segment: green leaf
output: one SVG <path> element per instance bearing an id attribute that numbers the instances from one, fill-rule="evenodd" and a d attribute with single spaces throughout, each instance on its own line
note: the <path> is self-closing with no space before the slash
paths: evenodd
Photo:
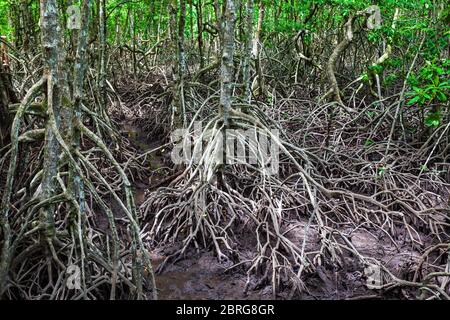
<path id="1" fill-rule="evenodd" d="M 444 74 L 444 70 L 442 68 L 438 67 L 435 68 L 435 69 L 438 74 L 440 75 Z"/>
<path id="2" fill-rule="evenodd" d="M 437 98 L 442 102 L 443 102 L 447 101 L 447 97 L 443 92 L 439 91 L 437 93 Z"/>
<path id="3" fill-rule="evenodd" d="M 436 113 L 429 113 L 426 118 L 425 121 L 425 125 L 429 127 L 436 127 L 440 125 L 441 121 L 441 114 L 438 112 L 434 112 Z"/>
<path id="4" fill-rule="evenodd" d="M 419 101 L 420 97 L 421 96 L 417 95 L 406 103 L 408 104 L 406 105 L 411 105 Z"/>

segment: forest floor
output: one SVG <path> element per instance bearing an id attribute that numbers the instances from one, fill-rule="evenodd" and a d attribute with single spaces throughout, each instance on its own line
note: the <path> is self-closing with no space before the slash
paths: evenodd
<path id="1" fill-rule="evenodd" d="M 210 252 L 205 250 L 199 253 L 193 253 L 177 263 L 168 265 L 156 278 L 157 287 L 159 291 L 159 298 L 165 300 L 176 300 L 185 299 L 189 300 L 204 299 L 271 299 L 271 287 L 267 286 L 266 288 L 245 293 L 246 275 L 232 272 L 225 272 L 225 267 L 219 264 L 216 257 Z M 125 135 L 134 145 L 137 150 L 143 153 L 147 151 L 163 145 L 163 141 L 157 139 L 149 139 L 148 132 L 143 131 L 140 127 L 125 121 L 122 125 L 122 131 Z M 144 202 L 147 190 L 160 182 L 161 176 L 154 175 L 148 181 L 134 181 L 133 186 L 136 205 L 139 206 Z M 166 247 L 151 252 L 152 260 L 154 269 L 157 269 L 167 256 L 178 248 Z M 158 154 L 152 158 L 153 167 L 157 168 L 163 166 L 168 155 Z"/>
<path id="2" fill-rule="evenodd" d="M 57 0 L 27 0 L 35 5 L 0 4 L 0 14 L 8 13 L 0 24 L 0 299 L 52 300 L 103 299 L 203 299 L 358 300 L 363 299 L 450 300 L 450 50 L 449 11 L 443 1 L 390 2 L 367 7 L 364 1 L 291 2 L 219 1 L 80 1 L 79 9 Z"/>
<path id="3" fill-rule="evenodd" d="M 213 252 L 206 249 L 191 250 L 180 260 L 174 263 L 170 263 L 155 277 L 160 299 L 271 299 L 273 295 L 271 285 L 257 285 L 257 279 L 252 275 L 249 279 L 245 272 L 237 268 L 227 271 L 228 265 L 220 264 Z M 305 280 L 306 290 L 299 296 L 291 297 L 288 288 L 276 294 L 276 299 L 388 299 L 401 299 L 410 298 L 408 290 L 398 289 L 387 292 L 380 290 L 368 290 L 367 285 L 367 278 L 363 272 L 364 268 L 351 253 L 344 256 L 345 267 L 335 267 L 332 263 L 317 267 L 317 274 L 308 276 Z M 363 229 L 355 229 L 349 225 L 342 224 L 341 233 L 349 234 L 353 246 L 365 256 L 377 259 L 393 270 L 395 275 L 404 279 L 411 279 L 414 273 L 413 267 L 420 261 L 420 248 L 413 249 L 405 234 L 398 234 L 397 239 L 404 239 L 403 242 L 393 242 L 382 232 L 373 233 Z M 139 207 L 145 200 L 147 192 L 159 185 L 166 177 L 159 169 L 167 166 L 170 158 L 169 150 L 163 150 L 151 157 L 151 167 L 145 175 L 148 179 L 132 181 L 136 203 Z M 164 139 L 146 131 L 145 126 L 136 124 L 139 119 L 132 118 L 121 121 L 122 134 L 129 139 L 139 155 L 163 145 Z M 175 244 L 156 248 L 151 253 L 155 270 L 170 254 L 179 249 Z M 293 221 L 289 237 L 300 244 L 304 239 L 307 222 L 307 217 Z M 320 250 L 319 231 L 312 225 L 308 230 L 306 248 L 310 251 Z M 250 240 L 242 251 L 247 250 L 251 254 L 252 244 Z M 245 290 L 247 281 L 251 283 L 250 290 Z M 427 235 L 421 234 L 422 239 L 427 240 Z M 431 238 L 429 243 L 425 243 L 426 247 L 431 244 Z M 150 226 L 153 221 L 146 221 Z"/>
<path id="4" fill-rule="evenodd" d="M 194 299 L 272 299 L 271 285 L 245 292 L 247 278 L 246 274 L 238 271 L 227 271 L 227 266 L 221 265 L 211 251 L 203 249 L 199 252 L 191 252 L 182 260 L 168 266 L 156 276 L 156 281 L 159 292 L 159 298 L 165 300 Z M 350 256 L 346 258 L 348 265 L 346 269 L 336 270 L 324 267 L 318 269 L 318 276 L 309 278 L 306 282 L 308 289 L 300 299 L 334 299 L 389 298 L 382 292 L 372 291 L 367 288 L 363 273 L 357 263 L 353 263 Z M 400 275 L 412 272 L 407 269 L 420 259 L 419 251 L 411 251 L 407 243 L 397 249 L 393 244 L 386 241 L 380 241 L 382 234 L 375 235 L 363 230 L 354 232 L 351 238 L 353 245 L 368 256 L 381 259 Z M 156 139 L 149 139 L 146 132 L 137 127 L 125 122 L 122 127 L 132 142 L 142 153 L 160 146 L 164 143 Z M 141 181 L 135 181 L 133 187 L 137 207 L 144 202 L 147 190 L 160 182 L 161 177 L 156 175 L 146 183 Z M 151 252 L 154 267 L 156 270 L 162 261 L 179 247 L 168 246 Z M 307 223 L 306 219 L 302 221 L 297 221 L 296 226 L 291 232 L 291 236 L 298 239 L 299 244 L 304 237 L 304 229 Z M 308 247 L 319 246 L 318 233 L 313 227 L 310 231 Z M 163 166 L 168 155 L 159 154 L 152 159 L 155 167 Z M 288 298 L 289 291 L 277 293 L 277 298 L 284 299 Z M 407 297 L 408 293 L 402 290 L 401 295 Z"/>

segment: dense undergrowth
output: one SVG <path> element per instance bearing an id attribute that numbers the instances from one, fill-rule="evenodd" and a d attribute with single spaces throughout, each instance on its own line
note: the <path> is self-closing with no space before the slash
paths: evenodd
<path id="1" fill-rule="evenodd" d="M 13 40 L 2 40 L 1 105 L 0 189 L 2 196 L 0 240 L 0 296 L 9 299 L 25 298 L 38 299 L 157 298 L 150 252 L 169 247 L 175 248 L 156 271 L 162 273 L 167 266 L 188 257 L 192 252 L 213 251 L 225 271 L 247 275 L 246 291 L 270 287 L 274 297 L 298 299 L 318 285 L 340 288 L 359 282 L 364 297 L 371 289 L 374 296 L 429 299 L 449 299 L 450 127 L 449 98 L 449 10 L 443 1 L 381 1 L 376 8 L 363 1 L 266 2 L 262 1 L 157 1 L 92 3 L 81 0 L 83 17 L 80 28 L 57 30 L 69 13 L 60 1 L 43 0 L 24 7 L 10 5 L 10 24 L 0 26 Z M 254 164 L 232 156 L 233 164 L 217 161 L 223 147 L 222 133 L 229 128 L 245 148 L 260 150 L 261 144 L 241 135 L 242 130 L 252 129 L 258 137 L 268 137 L 279 152 L 278 174 L 268 172 L 266 158 L 256 152 Z M 171 140 L 173 131 L 182 128 L 194 151 L 203 148 L 197 161 L 175 164 L 168 160 L 178 141 Z M 155 146 L 143 151 L 123 129 L 124 125 L 138 126 Z M 148 190 L 142 205 L 134 204 L 133 185 L 145 182 Z M 79 291 L 67 286 L 71 276 L 68 266 L 78 266 L 81 281 Z M 168 159 L 155 168 L 153 159 L 157 153 Z M 45 14 L 38 29 L 39 3 Z M 158 183 L 148 177 L 162 176 Z M 199 133 L 196 125 L 200 120 L 203 126 Z"/>

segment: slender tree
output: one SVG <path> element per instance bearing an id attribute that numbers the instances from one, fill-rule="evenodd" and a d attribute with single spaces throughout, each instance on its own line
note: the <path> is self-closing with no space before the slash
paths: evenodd
<path id="1" fill-rule="evenodd" d="M 235 40 L 236 9 L 234 0 L 227 0 L 223 18 L 222 53 L 221 59 L 220 94 L 220 111 L 223 117 L 225 127 L 227 127 L 229 123 L 229 116 L 232 105 L 232 101 L 234 82 L 234 62 Z"/>
<path id="2" fill-rule="evenodd" d="M 245 8 L 245 20 L 244 37 L 243 70 L 244 99 L 247 103 L 251 103 L 251 77 L 250 79 L 251 71 L 251 64 L 252 48 L 253 26 L 253 8 L 254 0 L 247 0 Z"/>

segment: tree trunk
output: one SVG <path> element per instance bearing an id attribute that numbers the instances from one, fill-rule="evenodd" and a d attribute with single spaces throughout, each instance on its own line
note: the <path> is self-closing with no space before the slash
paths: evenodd
<path id="1" fill-rule="evenodd" d="M 12 103 L 18 103 L 19 101 L 14 90 L 11 80 L 11 77 L 8 71 L 7 58 L 6 46 L 2 47 L 0 54 L 2 56 L 0 62 L 0 147 L 6 145 L 9 141 L 9 133 L 12 120 L 9 114 L 8 106 Z M 2 41 L 6 41 L 4 38 Z"/>
<path id="2" fill-rule="evenodd" d="M 203 16 L 202 7 L 202 2 L 201 0 L 197 0 L 196 8 L 197 14 L 197 25 L 198 39 L 197 37 L 198 43 L 199 56 L 200 64 L 200 69 L 203 69 L 204 65 L 203 43 L 203 23 L 202 14 Z"/>
<path id="3" fill-rule="evenodd" d="M 57 0 L 41 0 L 40 5 L 41 39 L 43 48 L 44 74 L 47 78 L 48 92 L 47 90 L 48 113 L 53 113 L 54 117 L 49 117 L 46 126 L 46 133 L 45 138 L 46 144 L 45 149 L 43 169 L 42 191 L 41 198 L 43 200 L 50 198 L 54 194 L 56 187 L 56 178 L 58 167 L 58 163 L 60 152 L 60 147 L 52 128 L 52 121 L 56 122 L 55 124 L 58 129 L 60 125 L 61 97 L 62 88 L 60 87 L 61 71 L 59 64 L 60 60 L 60 39 Z M 50 205 L 41 210 L 41 219 L 45 226 L 46 236 L 51 239 L 54 235 L 54 206 Z"/>
<path id="4" fill-rule="evenodd" d="M 225 13 L 224 13 L 223 36 L 222 35 L 223 42 L 222 46 L 221 79 L 220 109 L 221 115 L 222 113 L 225 127 L 228 127 L 229 115 L 231 109 L 234 77 L 234 63 L 233 63 L 235 44 L 235 33 L 234 35 L 236 17 L 234 0 L 227 0 Z"/>
<path id="5" fill-rule="evenodd" d="M 171 7 L 171 29 L 173 30 L 172 35 L 172 42 L 176 44 L 176 54 L 177 58 L 174 67 L 174 75 L 175 80 L 172 105 L 172 126 L 177 129 L 183 125 L 183 118 L 184 102 L 183 83 L 185 75 L 187 71 L 186 64 L 185 45 L 184 47 L 185 37 L 186 13 L 186 0 L 180 0 L 180 13 L 177 25 L 177 12 L 176 8 L 177 4 L 177 0 L 174 0 Z"/>
<path id="6" fill-rule="evenodd" d="M 262 27 L 264 19 L 265 11 L 265 4 L 261 1 L 259 10 L 258 23 L 255 38 L 254 49 L 255 61 L 255 65 L 257 74 L 259 90 L 260 95 L 265 96 L 266 94 L 264 79 L 262 68 L 260 55 L 261 55 L 262 40 L 261 39 Z"/>
<path id="7" fill-rule="evenodd" d="M 251 101 L 251 95 L 252 95 L 251 91 L 250 66 L 252 51 L 252 46 L 253 24 L 253 8 L 254 0 L 247 0 L 245 10 L 244 46 L 243 67 L 243 78 L 244 92 L 243 97 L 244 95 L 245 102 L 250 103 Z"/>
<path id="8" fill-rule="evenodd" d="M 179 71 L 178 71 L 180 79 L 184 77 L 186 70 L 186 60 L 184 43 L 185 41 L 185 35 L 186 13 L 186 0 L 180 0 L 180 12 L 178 28 L 178 35 L 177 39 L 178 49 L 178 65 Z"/>
<path id="9" fill-rule="evenodd" d="M 106 23 L 105 0 L 100 0 L 99 3 L 99 50 L 99 57 L 100 61 L 99 70 L 99 77 L 100 99 L 100 106 L 101 110 L 100 114 L 105 110 L 106 106 L 107 99 L 106 92 Z"/>

